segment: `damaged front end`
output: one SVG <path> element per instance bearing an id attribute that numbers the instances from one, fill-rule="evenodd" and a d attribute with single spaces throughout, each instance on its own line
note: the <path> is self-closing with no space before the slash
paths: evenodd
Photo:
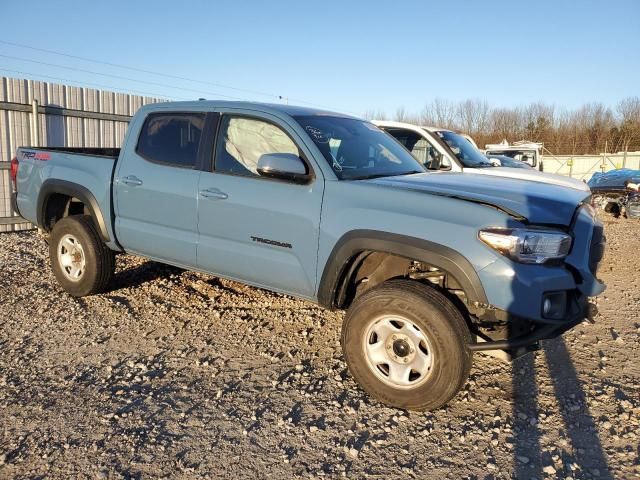
<path id="1" fill-rule="evenodd" d="M 549 319 L 534 319 L 515 316 L 489 305 L 471 306 L 470 311 L 474 312 L 476 341 L 469 346 L 470 351 L 481 352 L 506 360 L 511 360 L 536 350 L 540 348 L 540 341 L 556 338 L 586 320 L 593 324 L 598 311 L 596 304 L 590 299 L 576 291 L 569 294 L 567 300 L 567 311 L 563 318 L 555 320 Z"/>
<path id="2" fill-rule="evenodd" d="M 636 219 L 640 218 L 640 170 L 622 169 L 619 169 L 604 173 L 595 173 L 588 183 L 592 193 L 591 205 L 598 210 L 602 210 L 616 218 L 622 216 L 626 218 Z"/>
<path id="3" fill-rule="evenodd" d="M 604 291 L 605 286 L 597 277 L 597 269 L 604 255 L 605 239 L 603 225 L 595 216 L 595 211 L 586 203 L 577 209 L 568 231 L 573 239 L 573 244 L 569 253 L 563 260 L 540 265 L 524 264 L 502 259 L 481 270 L 480 274 L 486 284 L 504 284 L 509 276 L 508 287 L 502 297 L 498 296 L 490 304 L 473 304 L 468 307 L 476 340 L 468 348 L 473 351 L 481 351 L 509 360 L 538 349 L 540 341 L 555 338 L 586 320 L 592 322 L 597 314 L 597 308 L 592 299 Z"/>

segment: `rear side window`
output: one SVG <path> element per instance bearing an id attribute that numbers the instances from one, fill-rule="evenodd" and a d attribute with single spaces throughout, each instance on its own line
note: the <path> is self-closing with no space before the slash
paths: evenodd
<path id="1" fill-rule="evenodd" d="M 206 117 L 204 113 L 178 113 L 174 112 L 152 114 L 147 117 L 140 133 L 136 150 L 138 154 L 149 161 L 182 167 L 191 168 L 196 165 L 199 144 Z"/>

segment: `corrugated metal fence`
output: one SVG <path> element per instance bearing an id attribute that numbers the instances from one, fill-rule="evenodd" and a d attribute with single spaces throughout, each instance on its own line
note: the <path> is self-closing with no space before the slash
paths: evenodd
<path id="1" fill-rule="evenodd" d="M 10 161 L 18 146 L 120 147 L 130 118 L 138 108 L 145 104 L 162 101 L 161 99 L 58 84 L 40 81 L 0 77 L 0 232 L 29 228 L 30 224 L 22 222 L 12 210 L 10 198 L 11 190 L 9 170 Z"/>

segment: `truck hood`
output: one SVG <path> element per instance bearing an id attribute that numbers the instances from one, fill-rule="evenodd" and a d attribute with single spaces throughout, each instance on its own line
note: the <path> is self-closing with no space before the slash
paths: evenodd
<path id="1" fill-rule="evenodd" d="M 489 168 L 465 168 L 466 172 L 486 175 L 515 178 L 525 180 L 552 184 L 580 190 L 590 192 L 588 185 L 585 183 L 576 179 L 562 175 L 542 172 L 533 169 L 500 167 L 493 167 Z"/>
<path id="2" fill-rule="evenodd" d="M 543 224 L 569 226 L 577 207 L 591 195 L 589 191 L 573 189 L 547 183 L 525 181 L 504 177 L 467 173 L 434 172 L 361 180 L 360 182 L 391 188 L 396 188 L 455 198 L 471 202 L 485 204 L 502 210 L 513 216 L 534 224 Z"/>

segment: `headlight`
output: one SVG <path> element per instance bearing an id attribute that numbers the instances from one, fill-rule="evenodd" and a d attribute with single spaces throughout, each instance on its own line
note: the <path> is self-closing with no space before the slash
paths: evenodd
<path id="1" fill-rule="evenodd" d="M 549 260 L 565 258 L 569 252 L 572 240 L 570 236 L 564 233 L 555 231 L 497 228 L 490 228 L 479 231 L 479 239 L 500 253 L 515 261 L 522 263 L 542 264 Z"/>

